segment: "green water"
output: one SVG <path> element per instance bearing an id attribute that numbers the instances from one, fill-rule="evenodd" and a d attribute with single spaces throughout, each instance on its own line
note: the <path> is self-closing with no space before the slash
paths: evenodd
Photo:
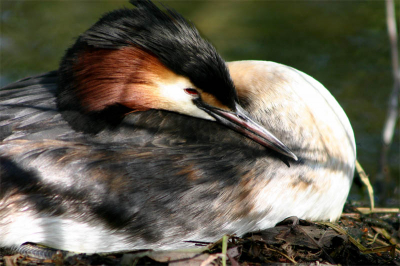
<path id="1" fill-rule="evenodd" d="M 391 71 L 390 53 L 385 20 L 385 1 L 165 1 L 163 3 L 177 10 L 196 24 L 204 36 L 213 43 L 227 61 L 253 59 L 274 61 L 292 66 L 314 77 L 328 88 L 345 110 L 355 131 L 359 160 L 373 181 L 377 173 L 382 129 L 386 114 L 388 97 L 393 85 Z M 77 36 L 92 25 L 103 13 L 117 8 L 131 6 L 125 1 L 1 1 L 1 41 L 0 60 L 1 85 L 29 75 L 56 69 L 64 50 L 73 43 Z M 387 197 L 396 198 L 399 194 L 399 126 L 397 126 L 393 145 L 389 154 L 390 178 L 383 183 L 390 188 Z M 400 2 L 397 2 L 397 15 L 400 16 Z M 356 198 L 360 191 L 354 188 L 353 194 Z"/>

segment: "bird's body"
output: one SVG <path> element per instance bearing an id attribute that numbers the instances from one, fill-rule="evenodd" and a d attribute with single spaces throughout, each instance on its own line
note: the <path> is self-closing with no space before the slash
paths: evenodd
<path id="1" fill-rule="evenodd" d="M 335 220 L 339 218 L 352 181 L 356 153 L 353 133 L 347 117 L 336 101 L 322 85 L 307 75 L 290 67 L 270 62 L 256 61 L 244 61 L 228 63 L 230 77 L 217 80 L 227 84 L 230 97 L 227 101 L 220 94 L 202 89 L 203 83 L 181 72 L 191 82 L 201 89 L 201 99 L 217 106 L 218 110 L 195 103 L 202 110 L 190 113 L 193 107 L 153 108 L 135 103 L 135 108 L 119 117 L 121 111 L 131 107 L 132 98 L 126 97 L 114 109 L 94 104 L 87 93 L 92 92 L 90 88 L 81 88 L 82 93 L 75 91 L 76 85 L 62 89 L 66 63 L 60 69 L 61 73 L 53 72 L 14 83 L 1 90 L 0 115 L 1 158 L 0 181 L 0 246 L 17 246 L 27 242 L 39 243 L 60 249 L 87 253 L 142 249 L 170 249 L 189 246 L 186 241 L 215 241 L 224 234 L 241 234 L 270 227 L 290 215 L 312 220 Z M 268 143 L 259 138 L 257 126 L 249 125 L 251 131 L 232 126 L 240 134 L 218 123 L 226 124 L 223 110 L 233 108 L 238 101 L 247 115 L 273 135 Z M 71 93 L 87 99 L 83 105 L 68 99 Z M 228 111 L 226 118 L 235 120 Z M 190 95 L 198 91 L 185 90 Z M 99 126 L 88 128 L 91 122 Z M 107 106 L 107 101 L 100 97 L 103 104 Z M 107 117 L 99 119 L 98 113 Z M 108 95 L 115 102 L 116 97 Z"/>

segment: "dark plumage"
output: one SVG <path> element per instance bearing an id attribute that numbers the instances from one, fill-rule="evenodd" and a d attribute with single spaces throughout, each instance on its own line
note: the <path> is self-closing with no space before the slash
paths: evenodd
<path id="1" fill-rule="evenodd" d="M 0 198 L 12 201 L 15 207 L 7 212 L 0 211 L 0 221 L 14 215 L 13 210 L 24 209 L 29 212 L 74 219 L 94 227 L 101 225 L 107 230 L 116 231 L 114 236 L 121 237 L 121 245 L 124 249 L 139 248 L 161 248 L 166 244 L 180 242 L 179 246 L 188 245 L 180 241 L 210 221 L 214 221 L 206 231 L 200 231 L 202 238 L 213 238 L 221 233 L 225 220 L 219 220 L 219 214 L 231 208 L 231 203 L 239 206 L 240 194 L 230 196 L 214 211 L 208 207 L 217 200 L 221 192 L 228 188 L 234 189 L 240 178 L 254 168 L 254 157 L 265 156 L 266 151 L 257 144 L 248 145 L 241 135 L 229 130 L 222 137 L 212 134 L 226 128 L 213 122 L 162 111 L 150 111 L 128 115 L 116 129 L 104 130 L 97 135 L 85 134 L 72 130 L 59 113 L 55 104 L 55 81 L 54 72 L 3 88 L 2 94 L 13 100 L 13 104 L 1 103 L 0 112 L 11 114 L 5 120 L 12 123 L 1 127 L 3 133 L 2 138 L 8 138 L 0 147 L 0 154 L 4 155 L 1 161 Z M 66 249 L 58 237 L 43 244 Z M 247 213 L 239 208 L 230 212 L 232 217 L 241 217 Z M 27 94 L 41 96 L 35 99 L 35 105 L 26 99 Z M 12 198 L 15 190 L 22 198 L 15 202 Z M 228 154 L 232 154 L 241 164 L 237 165 Z M 221 175 L 229 175 L 229 179 L 220 179 Z M 22 146 L 25 152 L 19 152 Z M 21 102 L 16 106 L 15 101 Z"/>

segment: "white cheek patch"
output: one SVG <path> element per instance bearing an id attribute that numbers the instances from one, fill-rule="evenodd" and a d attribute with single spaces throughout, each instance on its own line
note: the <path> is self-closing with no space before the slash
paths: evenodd
<path id="1" fill-rule="evenodd" d="M 177 79 L 170 83 L 161 83 L 157 84 L 158 86 L 160 99 L 161 103 L 160 109 L 177 112 L 178 113 L 209 120 L 215 121 L 215 119 L 204 111 L 200 109 L 194 104 L 193 100 L 197 96 L 190 95 L 189 93 L 185 92 L 185 88 L 196 88 L 187 78 L 181 77 Z"/>

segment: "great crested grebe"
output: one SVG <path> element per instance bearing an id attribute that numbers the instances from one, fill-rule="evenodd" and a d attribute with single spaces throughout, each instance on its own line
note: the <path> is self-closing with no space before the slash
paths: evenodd
<path id="1" fill-rule="evenodd" d="M 356 153 L 353 131 L 343 110 L 326 89 L 311 77 L 295 69 L 275 63 L 260 61 L 240 61 L 226 64 L 211 45 L 200 37 L 196 29 L 173 10 L 161 11 L 151 1 L 130 1 L 137 8 L 116 10 L 107 14 L 78 38 L 63 58 L 59 70 L 13 83 L 1 89 L 0 114 L 1 161 L 0 176 L 0 246 L 17 247 L 26 242 L 38 243 L 59 249 L 85 253 L 108 252 L 137 249 L 171 249 L 190 246 L 186 241 L 215 241 L 225 234 L 241 234 L 271 227 L 288 216 L 297 216 L 304 219 L 333 221 L 339 218 L 352 182 Z"/>

